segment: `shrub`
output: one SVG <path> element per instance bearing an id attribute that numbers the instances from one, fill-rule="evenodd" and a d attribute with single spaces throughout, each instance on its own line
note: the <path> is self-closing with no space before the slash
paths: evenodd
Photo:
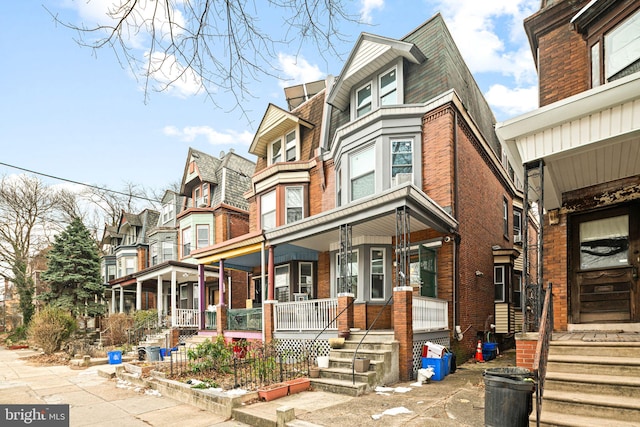
<path id="1" fill-rule="evenodd" d="M 109 346 L 117 346 L 122 345 L 128 342 L 128 330 L 132 328 L 133 324 L 133 319 L 129 316 L 123 313 L 114 313 L 105 318 L 103 323 L 104 331 L 101 337 L 106 341 L 102 344 Z"/>
<path id="2" fill-rule="evenodd" d="M 190 362 L 190 368 L 193 373 L 205 372 L 210 370 L 214 370 L 224 372 L 229 372 L 229 363 L 232 359 L 233 353 L 232 347 L 226 343 L 223 336 L 219 335 L 214 342 L 208 339 L 202 343 L 198 344 L 194 350 L 188 350 L 188 358 Z"/>
<path id="3" fill-rule="evenodd" d="M 47 306 L 33 317 L 28 330 L 28 334 L 33 343 L 42 348 L 45 354 L 51 354 L 60 349 L 63 342 L 68 339 L 77 328 L 77 322 L 68 312 L 58 308 Z"/>
<path id="4" fill-rule="evenodd" d="M 141 310 L 135 311 L 133 315 L 135 327 L 138 328 L 142 327 L 149 328 L 153 328 L 157 327 L 158 319 L 158 313 L 156 309 L 151 309 L 149 310 Z"/>

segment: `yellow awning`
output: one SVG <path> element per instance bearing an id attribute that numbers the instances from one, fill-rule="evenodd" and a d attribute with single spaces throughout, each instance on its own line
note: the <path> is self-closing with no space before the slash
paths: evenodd
<path id="1" fill-rule="evenodd" d="M 199 259 L 198 260 L 198 264 L 210 264 L 218 262 L 222 259 L 227 260 L 240 256 L 252 254 L 258 252 L 262 249 L 262 243 L 253 244 L 241 247 L 222 252 Z"/>

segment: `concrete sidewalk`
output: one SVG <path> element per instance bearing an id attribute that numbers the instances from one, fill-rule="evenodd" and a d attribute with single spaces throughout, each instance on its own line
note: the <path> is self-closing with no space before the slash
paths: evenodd
<path id="1" fill-rule="evenodd" d="M 284 397 L 271 402 L 259 402 L 248 404 L 234 410 L 234 420 L 225 420 L 219 415 L 165 397 L 152 390 L 141 389 L 131 384 L 111 378 L 115 367 L 111 365 L 99 365 L 80 370 L 65 366 L 29 366 L 22 357 L 37 353 L 30 350 L 10 350 L 0 347 L 0 404 L 70 404 L 70 426 L 102 426 L 106 427 L 127 426 L 172 426 L 176 425 L 234 427 L 247 426 L 275 426 L 278 410 L 291 407 L 296 417 L 288 426 L 465 426 L 484 426 L 484 390 L 483 371 L 488 368 L 515 366 L 515 351 L 511 350 L 491 361 L 477 364 L 472 360 L 458 367 L 457 371 L 441 380 L 418 386 L 411 383 L 403 383 L 358 397 L 352 397 L 313 390 Z"/>
<path id="2" fill-rule="evenodd" d="M 244 426 L 244 424 L 223 419 L 219 416 L 190 405 L 187 405 L 159 395 L 151 391 L 137 388 L 130 384 L 101 376 L 99 370 L 110 370 L 109 365 L 95 366 L 80 370 L 72 369 L 68 366 L 29 366 L 22 357 L 37 354 L 29 349 L 9 350 L 0 346 L 0 404 L 70 404 L 70 427 L 88 426 L 97 427 L 173 426 L 186 424 L 190 426 Z"/>

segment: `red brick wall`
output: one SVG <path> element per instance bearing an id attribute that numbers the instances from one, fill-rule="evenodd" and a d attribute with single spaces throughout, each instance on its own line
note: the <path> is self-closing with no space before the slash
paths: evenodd
<path id="1" fill-rule="evenodd" d="M 532 370 L 536 351 L 538 333 L 521 336 L 516 337 L 516 366 L 527 369 Z"/>
<path id="2" fill-rule="evenodd" d="M 567 217 L 566 213 L 559 215 L 559 223 L 555 225 L 550 225 L 548 219 L 548 215 L 545 216 L 543 243 L 543 276 L 545 289 L 549 281 L 553 284 L 554 310 L 554 330 L 567 330 L 568 316 L 568 278 L 567 273 L 568 269 L 567 240 L 568 236 Z"/>
<path id="3" fill-rule="evenodd" d="M 412 322 L 412 293 L 409 291 L 394 291 L 393 309 L 395 321 L 394 330 L 395 339 L 399 342 L 399 377 L 400 381 L 407 381 L 412 379 L 413 375 L 413 330 L 410 326 Z"/>
<path id="4" fill-rule="evenodd" d="M 511 247 L 512 209 L 513 195 L 496 168 L 491 166 L 493 161 L 485 154 L 476 137 L 465 123 L 462 115 L 458 113 L 457 145 L 455 141 L 454 127 L 456 110 L 450 104 L 424 117 L 423 126 L 423 188 L 428 195 L 442 206 L 452 208 L 454 217 L 458 217 L 460 238 L 458 284 L 458 308 L 459 324 L 463 330 L 469 328 L 461 344 L 471 354 L 475 349 L 478 334 L 483 335 L 485 323 L 494 312 L 493 259 L 492 246 Z M 438 297 L 452 301 L 453 296 L 453 275 L 454 243 L 443 243 L 438 253 Z M 510 233 L 505 239 L 503 230 L 503 198 L 507 198 Z M 454 161 L 457 157 L 458 190 L 456 206 L 454 181 L 456 166 Z M 450 328 L 454 328 L 453 306 L 450 306 Z M 477 276 L 476 271 L 482 272 L 483 276 Z"/>
<path id="5" fill-rule="evenodd" d="M 316 298 L 322 299 L 323 298 L 330 298 L 331 294 L 331 290 L 330 269 L 330 256 L 329 252 L 323 252 L 318 255 L 317 272 L 317 293 Z"/>
<path id="6" fill-rule="evenodd" d="M 562 25 L 539 37 L 539 99 L 540 107 L 584 91 L 590 88 L 590 67 L 588 47 L 582 37 L 573 30 L 571 25 L 568 21 Z"/>

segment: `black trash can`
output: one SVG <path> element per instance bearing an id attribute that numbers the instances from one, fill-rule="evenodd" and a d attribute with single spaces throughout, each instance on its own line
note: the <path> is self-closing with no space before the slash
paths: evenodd
<path id="1" fill-rule="evenodd" d="M 485 385 L 485 426 L 492 427 L 527 427 L 529 423 L 528 418 L 532 410 L 532 395 L 535 387 L 530 370 L 523 368 L 509 367 L 486 369 L 483 374 Z"/>

